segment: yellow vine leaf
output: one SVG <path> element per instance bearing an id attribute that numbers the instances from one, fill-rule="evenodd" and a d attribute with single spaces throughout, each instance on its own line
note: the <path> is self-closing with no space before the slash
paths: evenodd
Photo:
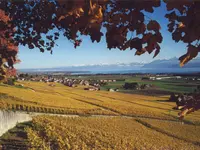
<path id="1" fill-rule="evenodd" d="M 196 46 L 190 45 L 188 47 L 188 52 L 184 55 L 179 58 L 180 62 L 180 67 L 182 67 L 188 62 L 192 59 L 196 57 L 198 54 L 198 48 Z"/>
<path id="2" fill-rule="evenodd" d="M 183 67 L 190 59 L 190 55 L 185 56 L 181 61 L 180 59 L 180 67 Z"/>
<path id="3" fill-rule="evenodd" d="M 182 28 L 186 26 L 181 22 L 178 27 L 178 28 Z"/>

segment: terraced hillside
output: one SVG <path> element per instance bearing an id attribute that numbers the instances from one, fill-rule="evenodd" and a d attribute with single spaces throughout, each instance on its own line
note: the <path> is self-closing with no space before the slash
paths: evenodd
<path id="1" fill-rule="evenodd" d="M 28 140 L 32 147 L 40 149 L 49 149 L 51 148 L 60 149 L 113 149 L 119 150 L 120 149 L 149 149 L 153 150 L 162 149 L 200 149 L 199 144 L 200 144 L 198 131 L 200 131 L 200 127 L 195 127 L 191 125 L 186 125 L 184 126 L 179 123 L 173 122 L 165 122 L 165 126 L 159 126 L 159 122 L 156 120 L 152 126 L 148 126 L 139 121 L 132 118 L 114 117 L 106 117 L 102 118 L 94 117 L 73 118 L 53 117 L 40 116 L 33 119 L 33 127 L 25 128 L 28 135 Z M 178 127 L 175 129 L 181 129 L 187 132 L 182 133 L 170 131 L 169 129 L 171 126 Z M 158 126 L 159 130 L 153 126 Z M 188 134 L 186 137 L 185 133 Z"/>
<path id="2" fill-rule="evenodd" d="M 40 116 L 34 117 L 33 121 L 29 123 L 29 126 L 23 125 L 23 130 L 21 132 L 26 136 L 20 137 L 17 133 L 18 129 L 14 132 L 9 132 L 2 137 L 2 139 L 5 143 L 14 140 L 24 144 L 24 148 L 35 149 L 109 149 L 191 149 L 200 149 L 200 135 L 196 133 L 200 133 L 200 112 L 196 112 L 186 117 L 183 125 L 177 118 L 177 111 L 171 109 L 176 105 L 172 102 L 168 102 L 168 96 L 162 96 L 156 97 L 131 94 L 125 94 L 116 92 L 96 91 L 84 91 L 82 86 L 72 88 L 59 84 L 52 87 L 46 83 L 34 82 L 20 82 L 25 86 L 19 87 L 0 85 L 0 105 L 2 109 L 6 109 L 33 112 L 42 112 L 46 114 L 45 116 Z M 48 116 L 48 113 L 67 114 L 78 114 L 80 117 L 73 118 L 53 116 Z"/>

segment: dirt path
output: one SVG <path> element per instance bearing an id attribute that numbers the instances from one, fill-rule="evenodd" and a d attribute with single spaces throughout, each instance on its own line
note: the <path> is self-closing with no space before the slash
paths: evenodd
<path id="1" fill-rule="evenodd" d="M 28 114 L 32 117 L 31 118 L 35 116 L 42 115 L 56 116 L 67 117 L 95 117 L 102 118 L 107 117 L 105 118 L 120 117 L 125 118 L 140 119 L 149 119 L 161 121 L 168 122 L 177 122 L 181 124 L 184 124 L 182 123 L 187 124 L 194 125 L 194 123 L 186 121 L 181 121 L 177 119 L 165 119 L 153 117 L 140 116 L 128 115 L 103 115 L 105 114 L 101 115 L 97 114 L 91 115 L 85 115 L 69 114 L 59 114 L 43 113 L 38 113 L 32 112 Z M 26 113 L 24 112 L 19 112 L 22 113 Z"/>

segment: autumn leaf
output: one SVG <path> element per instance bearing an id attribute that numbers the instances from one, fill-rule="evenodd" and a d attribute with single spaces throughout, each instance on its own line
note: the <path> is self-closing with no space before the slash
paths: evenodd
<path id="1" fill-rule="evenodd" d="M 46 36 L 47 39 L 52 40 L 53 36 L 51 35 Z"/>
<path id="2" fill-rule="evenodd" d="M 53 34 L 55 34 L 55 36 L 59 36 L 59 33 L 57 32 Z"/>
<path id="3" fill-rule="evenodd" d="M 163 39 L 163 38 L 160 32 L 159 32 L 154 35 L 158 43 L 162 43 Z"/>
<path id="4" fill-rule="evenodd" d="M 141 51 L 142 47 L 142 40 L 138 38 L 135 38 L 131 40 L 130 43 L 130 47 L 131 49 L 135 48 L 137 50 Z"/>
<path id="5" fill-rule="evenodd" d="M 137 35 L 142 34 L 146 31 L 146 25 L 143 23 L 138 24 L 138 27 L 136 29 L 136 33 Z"/>
<path id="6" fill-rule="evenodd" d="M 101 32 L 93 32 L 91 35 L 91 39 L 93 43 L 95 41 L 100 42 L 101 38 L 102 35 L 103 37 L 103 33 Z"/>
<path id="7" fill-rule="evenodd" d="M 146 49 L 144 48 L 140 49 L 142 50 L 138 50 L 135 52 L 136 53 L 134 54 L 139 56 L 145 53 L 146 51 Z"/>
<path id="8" fill-rule="evenodd" d="M 44 40 L 40 40 L 39 42 L 43 47 L 44 45 Z"/>
<path id="9" fill-rule="evenodd" d="M 180 31 L 176 31 L 172 33 L 172 38 L 175 42 L 179 42 L 182 38 L 182 36 Z"/>
<path id="10" fill-rule="evenodd" d="M 169 19 L 169 21 L 172 21 L 177 19 L 178 17 L 175 12 L 176 11 L 172 11 L 171 13 L 165 15 L 165 17 Z"/>
<path id="11" fill-rule="evenodd" d="M 153 20 L 152 20 L 147 24 L 147 28 L 150 32 L 152 30 L 156 32 L 157 32 L 161 29 L 160 25 L 157 21 Z"/>
<path id="12" fill-rule="evenodd" d="M 184 28 L 186 26 L 181 22 L 178 26 L 178 28 Z"/>
<path id="13" fill-rule="evenodd" d="M 160 50 L 160 47 L 157 43 L 156 48 L 153 58 L 154 58 L 159 54 Z"/>
<path id="14" fill-rule="evenodd" d="M 180 62 L 180 66 L 182 67 L 189 61 L 197 56 L 199 51 L 198 47 L 191 45 L 189 45 L 188 48 L 187 53 L 182 56 L 179 58 Z"/>
<path id="15" fill-rule="evenodd" d="M 148 40 L 147 45 L 146 47 L 145 47 L 148 53 L 151 54 L 152 52 L 156 47 L 158 45 L 157 40 L 155 36 L 153 36 Z"/>
<path id="16" fill-rule="evenodd" d="M 46 51 L 42 48 L 40 48 L 40 51 L 42 52 Z"/>
<path id="17" fill-rule="evenodd" d="M 147 41 L 151 38 L 153 34 L 151 33 L 146 33 L 148 34 L 144 34 L 142 40 L 143 43 L 147 43 Z"/>
<path id="18" fill-rule="evenodd" d="M 174 30 L 175 22 L 173 21 L 166 26 L 168 26 L 168 30 L 169 32 L 173 32 Z"/>
<path id="19" fill-rule="evenodd" d="M 29 49 L 33 49 L 34 47 L 34 45 L 32 44 L 30 44 L 28 45 Z"/>
<path id="20" fill-rule="evenodd" d="M 10 58 L 7 60 L 9 67 L 13 68 L 13 66 L 14 62 L 12 58 Z"/>

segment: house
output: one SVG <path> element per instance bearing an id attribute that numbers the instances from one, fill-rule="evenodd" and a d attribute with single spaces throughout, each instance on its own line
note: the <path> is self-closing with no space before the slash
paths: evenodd
<path id="1" fill-rule="evenodd" d="M 95 91 L 99 91 L 101 89 L 98 87 L 87 87 L 89 88 L 84 88 L 84 90 Z"/>
<path id="2" fill-rule="evenodd" d="M 107 90 L 110 92 L 115 92 L 115 90 L 111 88 Z"/>

